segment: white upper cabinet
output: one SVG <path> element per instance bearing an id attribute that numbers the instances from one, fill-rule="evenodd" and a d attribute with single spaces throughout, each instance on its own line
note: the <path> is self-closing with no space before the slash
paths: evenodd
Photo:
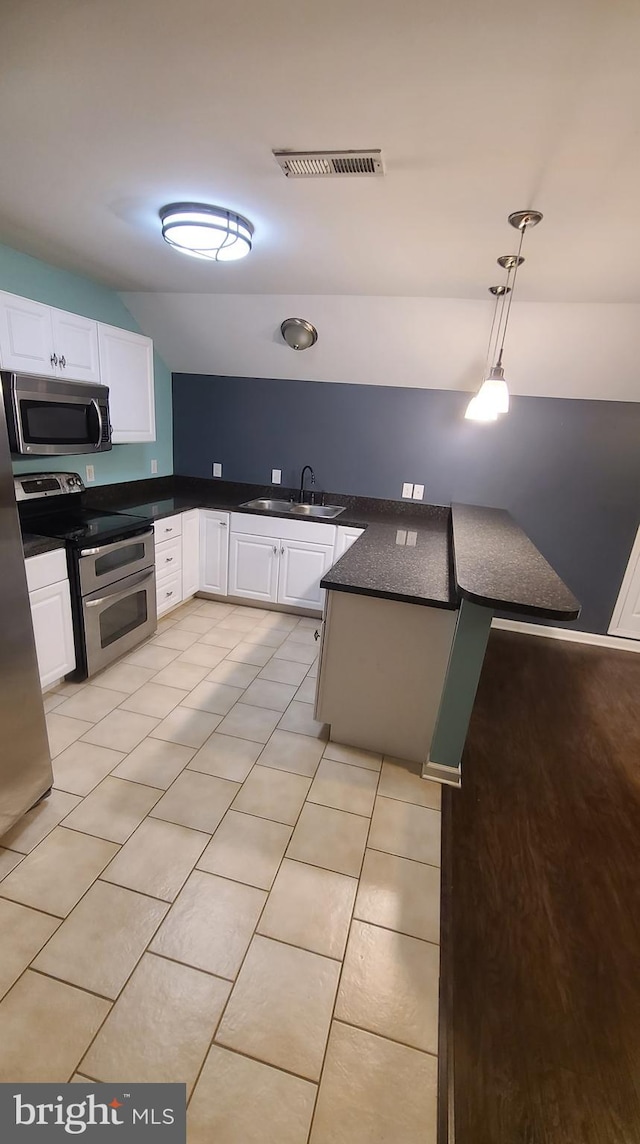
<path id="1" fill-rule="evenodd" d="M 151 339 L 129 331 L 99 323 L 98 334 L 101 382 L 110 388 L 110 408 L 113 443 L 151 442 L 156 440 L 153 359 L 153 344 Z"/>
<path id="2" fill-rule="evenodd" d="M 51 308 L 43 304 L 0 291 L 0 363 L 4 369 L 19 372 L 50 376 L 57 373 L 54 350 Z"/>
<path id="3" fill-rule="evenodd" d="M 229 514 L 213 510 L 200 510 L 200 588 L 204 591 L 223 595 L 227 594 L 229 552 Z"/>
<path id="4" fill-rule="evenodd" d="M 97 383 L 101 381 L 98 347 L 98 323 L 94 320 L 57 309 L 51 309 L 53 337 L 54 357 L 58 359 L 55 371 L 59 376 L 70 380 Z"/>
<path id="5" fill-rule="evenodd" d="M 113 444 L 156 441 L 153 357 L 153 342 L 147 337 L 5 292 L 0 292 L 0 367 L 11 371 L 107 385 L 110 390 L 110 409 Z"/>

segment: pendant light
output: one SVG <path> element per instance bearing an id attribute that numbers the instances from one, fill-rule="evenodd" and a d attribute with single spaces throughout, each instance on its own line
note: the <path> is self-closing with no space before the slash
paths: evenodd
<path id="1" fill-rule="evenodd" d="M 485 370 L 485 378 L 479 392 L 470 400 L 465 413 L 465 419 L 487 421 L 496 420 L 499 415 L 509 411 L 509 391 L 504 375 L 503 354 L 518 269 L 524 260 L 521 254 L 525 230 L 530 226 L 536 226 L 544 216 L 538 211 L 528 210 L 515 212 L 509 215 L 508 220 L 513 227 L 520 230 L 520 241 L 517 254 L 501 256 L 497 263 L 507 271 L 506 281 L 503 287 L 490 287 L 491 292 L 496 296 L 496 305 L 489 340 L 487 367 L 493 359 L 494 364 Z M 494 350 L 492 355 L 492 345 L 495 330 Z"/>

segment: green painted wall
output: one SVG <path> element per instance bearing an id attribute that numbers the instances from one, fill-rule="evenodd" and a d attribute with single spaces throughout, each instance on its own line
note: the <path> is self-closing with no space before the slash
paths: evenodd
<path id="1" fill-rule="evenodd" d="M 142 332 L 117 293 L 85 277 L 60 269 L 0 244 L 0 289 L 132 331 Z M 14 461 L 15 473 L 43 470 L 64 470 L 79 471 L 82 476 L 87 462 L 94 464 L 96 484 L 130 481 L 151 476 L 151 458 L 157 459 L 159 476 L 173 473 L 171 375 L 164 362 L 154 353 L 156 424 L 157 439 L 154 443 L 117 445 L 109 452 L 96 455 Z"/>

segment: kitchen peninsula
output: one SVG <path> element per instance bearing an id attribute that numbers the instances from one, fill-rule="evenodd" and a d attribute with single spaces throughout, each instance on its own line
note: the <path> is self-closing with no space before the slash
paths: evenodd
<path id="1" fill-rule="evenodd" d="M 565 622 L 577 618 L 581 605 L 506 510 L 467 505 L 425 506 L 332 494 L 327 498 L 343 509 L 335 523 L 356 535 L 352 545 L 323 575 L 319 586 L 326 592 L 325 617 L 316 699 L 316 718 L 331 725 L 331 739 L 422 763 L 423 775 L 459 786 L 461 757 L 493 615 L 498 611 Z M 287 515 L 242 507 L 249 499 L 283 494 L 284 490 L 175 476 L 89 490 L 84 497 L 94 506 L 141 512 L 157 520 L 196 508 L 277 518 Z"/>

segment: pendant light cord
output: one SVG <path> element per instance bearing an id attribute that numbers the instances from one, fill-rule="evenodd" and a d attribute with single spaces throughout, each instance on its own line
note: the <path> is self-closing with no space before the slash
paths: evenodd
<path id="1" fill-rule="evenodd" d="M 523 244 L 524 234 L 528 223 L 524 222 L 521 228 L 520 240 L 514 268 L 511 288 L 508 298 L 508 303 L 506 309 L 506 314 L 502 331 L 502 336 L 496 365 L 501 366 L 504 347 L 506 338 L 506 334 L 509 321 L 511 306 L 515 289 L 517 274 L 520 263 L 520 257 Z M 510 268 L 507 279 L 508 283 L 511 272 Z M 500 340 L 498 335 L 496 343 Z"/>

